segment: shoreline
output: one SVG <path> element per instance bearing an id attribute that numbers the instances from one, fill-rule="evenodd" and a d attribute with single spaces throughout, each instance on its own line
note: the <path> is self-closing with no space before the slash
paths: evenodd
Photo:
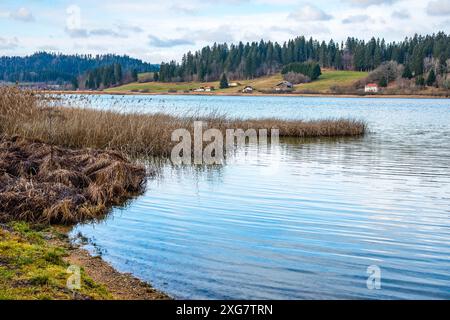
<path id="1" fill-rule="evenodd" d="M 128 273 L 122 273 L 117 270 L 99 256 L 93 256 L 79 244 L 74 242 L 69 235 L 73 227 L 59 226 L 44 226 L 15 221 L 5 224 L 0 224 L 0 300 L 119 300 L 123 301 L 142 300 L 152 301 L 161 300 L 173 300 L 170 296 L 154 288 L 148 283 Z M 75 284 L 78 283 L 79 287 L 71 288 L 69 284 Z"/>
<path id="2" fill-rule="evenodd" d="M 134 95 L 139 96 L 215 96 L 258 97 L 312 97 L 335 98 L 351 98 L 390 99 L 450 99 L 450 95 L 433 95 L 419 94 L 409 95 L 401 94 L 397 95 L 371 94 L 366 95 L 346 94 L 320 93 L 258 93 L 260 92 L 249 94 L 242 93 L 212 92 L 207 93 L 205 92 L 192 92 L 188 93 L 184 92 L 151 92 L 109 91 L 75 91 L 71 90 L 65 91 L 56 91 L 42 90 L 38 91 L 47 94 L 53 94 L 62 95 L 66 94 L 73 95 L 111 95 L 130 96 Z"/>
<path id="3" fill-rule="evenodd" d="M 114 300 L 171 300 L 172 298 L 163 292 L 156 289 L 149 283 L 142 280 L 129 273 L 123 273 L 114 268 L 111 264 L 107 262 L 100 256 L 93 256 L 88 250 L 84 249 L 82 244 L 76 244 L 70 239 L 69 234 L 72 230 L 72 227 L 68 228 L 60 227 L 64 236 L 62 244 L 68 248 L 69 255 L 65 259 L 70 264 L 83 268 L 87 275 L 96 282 L 106 287 L 109 293 L 113 296 Z"/>

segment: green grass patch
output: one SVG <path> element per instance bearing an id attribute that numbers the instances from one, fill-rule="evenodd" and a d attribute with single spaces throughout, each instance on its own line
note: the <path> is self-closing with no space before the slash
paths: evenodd
<path id="1" fill-rule="evenodd" d="M 347 71 L 337 71 L 332 70 L 328 71 L 323 71 L 322 75 L 316 81 L 309 83 L 295 86 L 296 90 L 308 90 L 324 92 L 329 92 L 331 87 L 336 86 L 349 86 L 353 84 L 357 81 L 366 77 L 367 77 L 368 73 L 367 72 Z"/>
<path id="2" fill-rule="evenodd" d="M 103 286 L 97 284 L 81 270 L 81 289 L 75 293 L 67 289 L 67 280 L 70 274 L 66 272 L 69 265 L 63 260 L 67 253 L 65 248 L 51 244 L 43 238 L 50 235 L 51 229 L 31 228 L 28 224 L 21 222 L 10 224 L 6 227 L 0 227 L 0 300 L 54 300 L 72 299 L 76 297 L 87 299 L 111 299 L 112 297 Z"/>
<path id="3" fill-rule="evenodd" d="M 247 84 L 253 87 L 257 90 L 273 90 L 277 84 L 283 80 L 281 74 L 274 75 L 248 80 L 239 80 L 241 81 L 230 80 L 230 82 L 237 82 L 242 84 L 238 87 L 223 89 L 219 89 L 219 82 L 191 82 L 169 83 L 157 82 L 139 83 L 137 82 L 105 90 L 107 92 L 132 92 L 159 93 L 176 92 L 181 93 L 202 87 L 209 86 L 213 86 L 216 88 L 215 92 L 220 93 L 236 93 L 241 91 Z M 346 71 L 324 70 L 322 74 L 317 80 L 307 84 L 296 85 L 295 89 L 300 91 L 304 90 L 308 90 L 320 92 L 330 92 L 330 88 L 334 86 L 349 86 L 361 79 L 367 77 L 368 72 Z"/>

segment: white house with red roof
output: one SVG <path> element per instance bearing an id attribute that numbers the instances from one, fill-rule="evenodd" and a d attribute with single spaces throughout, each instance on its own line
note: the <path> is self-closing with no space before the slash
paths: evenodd
<path id="1" fill-rule="evenodd" d="M 373 83 L 370 83 L 365 86 L 365 92 L 368 93 L 377 93 L 379 92 L 379 88 L 377 84 Z"/>

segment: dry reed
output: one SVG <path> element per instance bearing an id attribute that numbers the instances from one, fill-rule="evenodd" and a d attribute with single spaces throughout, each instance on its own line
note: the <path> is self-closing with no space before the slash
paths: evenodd
<path id="1" fill-rule="evenodd" d="M 365 134 L 366 126 L 364 122 L 344 119 L 312 121 L 289 121 L 277 119 L 263 119 L 253 120 L 231 119 L 218 115 L 178 117 L 166 114 L 119 113 L 111 111 L 64 107 L 49 107 L 47 102 L 43 97 L 32 92 L 22 91 L 15 88 L 0 88 L 0 134 L 17 135 L 32 139 L 38 139 L 44 142 L 70 148 L 83 148 L 110 149 L 120 151 L 132 156 L 156 156 L 169 157 L 174 144 L 171 140 L 171 134 L 175 129 L 184 128 L 192 131 L 194 120 L 202 120 L 208 124 L 206 128 L 214 128 L 224 131 L 228 129 L 280 129 L 280 137 L 297 137 L 301 138 L 316 137 L 354 136 Z"/>
<path id="2" fill-rule="evenodd" d="M 131 197 L 143 191 L 146 174 L 145 167 L 129 163 L 120 153 L 112 151 L 100 151 L 91 149 L 73 150 L 52 146 L 36 141 L 15 137 L 9 138 L 0 136 L 0 222 L 15 220 L 22 220 L 37 223 L 49 223 L 70 224 L 102 217 L 110 206 L 121 204 Z"/>

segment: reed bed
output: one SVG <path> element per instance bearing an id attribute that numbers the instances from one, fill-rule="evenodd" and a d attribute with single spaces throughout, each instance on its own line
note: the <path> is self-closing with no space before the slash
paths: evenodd
<path id="1" fill-rule="evenodd" d="M 181 117 L 160 113 L 155 114 L 127 113 L 71 107 L 59 107 L 47 96 L 14 88 L 0 88 L 0 221 L 21 220 L 37 223 L 71 224 L 103 217 L 111 206 L 123 204 L 129 198 L 143 191 L 147 173 L 143 166 L 130 162 L 127 157 L 169 157 L 175 142 L 171 141 L 172 131 L 182 128 L 193 131 L 193 121 L 200 120 L 206 122 L 207 128 L 216 128 L 223 132 L 227 129 L 279 129 L 281 137 L 330 137 L 363 135 L 367 129 L 364 122 L 343 119 L 316 121 L 284 121 L 276 119 L 263 119 L 253 120 L 231 119 L 215 114 L 207 116 L 187 116 Z"/>
<path id="2" fill-rule="evenodd" d="M 44 142 L 69 148 L 92 148 L 121 151 L 131 156 L 146 156 L 169 157 L 174 144 L 171 140 L 171 135 L 174 130 L 182 128 L 192 131 L 194 121 L 199 120 L 203 121 L 208 125 L 204 129 L 215 128 L 224 132 L 227 129 L 280 129 L 280 137 L 296 137 L 300 138 L 319 137 L 354 136 L 362 135 L 367 131 L 365 122 L 349 119 L 337 119 L 313 121 L 289 121 L 277 119 L 260 119 L 254 120 L 232 119 L 213 113 L 207 116 L 186 116 L 180 117 L 167 114 L 123 113 L 105 110 L 96 110 L 87 108 L 65 107 L 50 107 L 45 98 L 33 92 L 21 91 L 15 88 L 0 88 L 0 134 L 17 135 L 27 138 L 40 140 Z"/>

